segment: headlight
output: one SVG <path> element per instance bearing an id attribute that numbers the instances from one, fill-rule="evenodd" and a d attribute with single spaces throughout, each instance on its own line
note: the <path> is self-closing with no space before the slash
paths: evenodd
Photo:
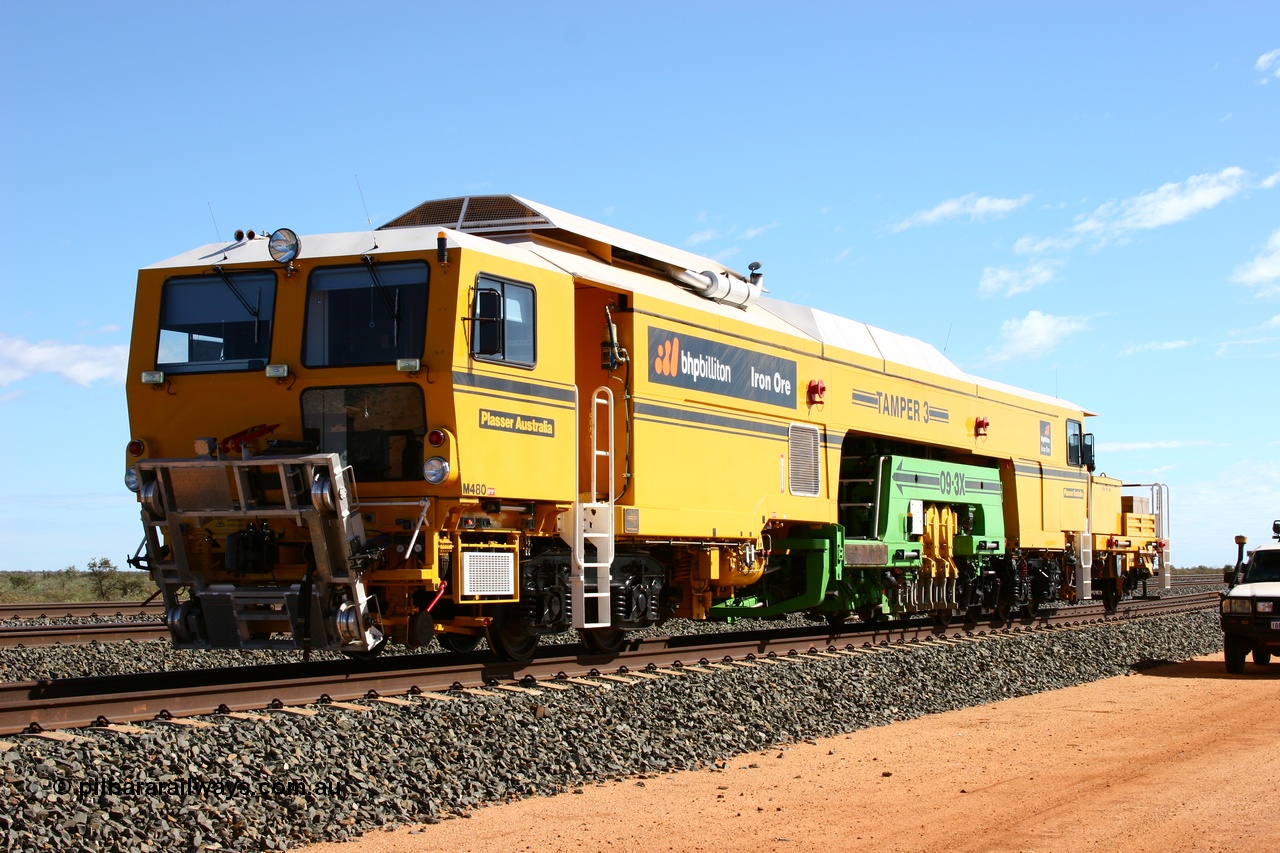
<path id="1" fill-rule="evenodd" d="M 450 471 L 449 463 L 444 459 L 440 457 L 431 457 L 423 464 L 423 475 L 427 482 L 433 485 L 438 485 L 448 478 Z"/>
<path id="2" fill-rule="evenodd" d="M 283 228 L 275 231 L 270 235 L 268 246 L 270 255 L 276 262 L 284 264 L 296 259 L 300 251 L 300 241 L 296 233 L 289 229 Z"/>
<path id="3" fill-rule="evenodd" d="M 1274 602 L 1270 601 L 1263 601 L 1261 602 L 1257 602 L 1256 609 L 1258 613 L 1273 613 Z"/>
<path id="4" fill-rule="evenodd" d="M 132 492 L 137 493 L 140 488 L 140 478 L 136 466 L 130 466 L 127 470 L 124 476 L 124 482 L 127 488 Z"/>
<path id="5" fill-rule="evenodd" d="M 1252 612 L 1251 599 L 1245 598 L 1225 598 L 1222 603 L 1222 613 L 1241 613 L 1248 614 Z"/>

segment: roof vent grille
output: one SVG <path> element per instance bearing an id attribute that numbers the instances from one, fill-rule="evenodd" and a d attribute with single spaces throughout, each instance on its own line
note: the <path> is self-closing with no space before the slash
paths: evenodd
<path id="1" fill-rule="evenodd" d="M 460 231 L 475 233 L 514 232 L 555 227 L 546 217 L 511 196 L 472 196 L 426 202 L 381 226 L 379 230 L 399 227 L 430 226 L 445 227 Z"/>

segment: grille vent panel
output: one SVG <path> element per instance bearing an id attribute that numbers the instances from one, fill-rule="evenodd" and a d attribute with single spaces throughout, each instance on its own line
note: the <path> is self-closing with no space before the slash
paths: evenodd
<path id="1" fill-rule="evenodd" d="M 789 430 L 789 469 L 790 491 L 793 496 L 820 496 L 821 482 L 821 437 L 817 426 L 803 424 L 791 424 Z"/>
<path id="2" fill-rule="evenodd" d="M 515 592 L 515 554 L 510 552 L 464 552 L 462 556 L 463 560 L 463 597 L 481 596 L 494 596 L 513 597 Z"/>

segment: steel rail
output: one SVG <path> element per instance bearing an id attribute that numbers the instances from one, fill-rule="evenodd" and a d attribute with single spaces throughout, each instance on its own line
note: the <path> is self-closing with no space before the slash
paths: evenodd
<path id="1" fill-rule="evenodd" d="M 144 641 L 168 636 L 168 629 L 163 622 L 86 623 L 82 622 L 45 625 L 16 625 L 0 626 L 0 648 L 49 646 L 58 644 L 81 645 L 92 642 L 111 643 L 126 641 Z"/>
<path id="2" fill-rule="evenodd" d="M 496 688 L 548 689 L 545 679 L 590 678 L 607 687 L 601 676 L 638 679 L 645 670 L 695 665 L 718 666 L 759 666 L 762 658 L 792 658 L 900 648 L 965 637 L 980 638 L 1086 625 L 1217 606 L 1217 592 L 1139 602 L 1114 615 L 1086 606 L 993 625 L 977 634 L 960 626 L 941 628 L 923 621 L 866 629 L 861 623 L 836 629 L 826 626 L 788 628 L 766 633 L 721 633 L 635 639 L 618 655 L 590 655 L 579 645 L 544 646 L 530 662 L 495 662 L 484 652 L 407 655 L 364 661 L 347 660 L 94 677 L 0 684 L 0 734 L 145 720 L 168 716 L 180 717 L 450 690 Z"/>
<path id="3" fill-rule="evenodd" d="M 162 602 L 115 601 L 101 602 L 4 603 L 0 603 L 0 620 L 48 618 L 119 617 L 145 615 L 163 615 L 164 610 Z"/>

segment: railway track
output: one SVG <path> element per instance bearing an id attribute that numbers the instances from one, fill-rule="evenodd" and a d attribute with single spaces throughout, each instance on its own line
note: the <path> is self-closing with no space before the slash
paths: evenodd
<path id="1" fill-rule="evenodd" d="M 85 618 L 98 617 L 102 618 L 144 616 L 163 616 L 164 608 L 161 602 L 112 601 L 108 602 L 71 602 L 49 603 L 0 604 L 0 621 L 20 619 L 59 618 Z"/>
<path id="2" fill-rule="evenodd" d="M 0 604 L 0 621 L 27 619 L 69 619 L 152 616 L 158 617 L 156 622 L 76 623 L 33 625 L 0 625 L 0 648 L 83 644 L 96 641 L 106 643 L 130 640 L 139 641 L 167 637 L 167 631 L 162 621 L 164 607 L 158 602 L 80 602 L 37 604 Z M 1220 576 L 1214 574 L 1179 575 L 1173 578 L 1173 587 L 1213 585 L 1221 582 Z"/>
<path id="3" fill-rule="evenodd" d="M 112 643 L 130 640 L 143 641 L 169 636 L 164 622 L 140 622 L 94 623 L 81 622 L 46 625 L 12 625 L 0 626 L 0 648 L 48 646 L 61 644 L 68 645 L 83 645 L 91 642 Z"/>
<path id="4" fill-rule="evenodd" d="M 825 626 L 789 628 L 763 634 L 723 633 L 637 639 L 616 656 L 592 656 L 576 645 L 546 646 L 530 662 L 494 662 L 486 653 L 406 655 L 365 661 L 336 661 L 97 677 L 0 684 L 0 735 L 115 723 L 368 699 L 398 702 L 433 701 L 452 693 L 568 689 L 570 685 L 608 687 L 617 682 L 726 667 L 780 665 L 812 655 L 884 654 L 916 644 L 982 641 L 1001 634 L 1061 630 L 1096 623 L 1212 608 L 1220 601 L 1217 593 L 1198 593 L 1170 598 L 1126 602 L 1119 612 L 1105 615 L 1101 604 L 1077 606 L 1063 612 L 1046 611 L 1035 618 L 978 626 L 937 626 L 925 622 L 869 628 L 860 623 L 835 629 Z"/>

